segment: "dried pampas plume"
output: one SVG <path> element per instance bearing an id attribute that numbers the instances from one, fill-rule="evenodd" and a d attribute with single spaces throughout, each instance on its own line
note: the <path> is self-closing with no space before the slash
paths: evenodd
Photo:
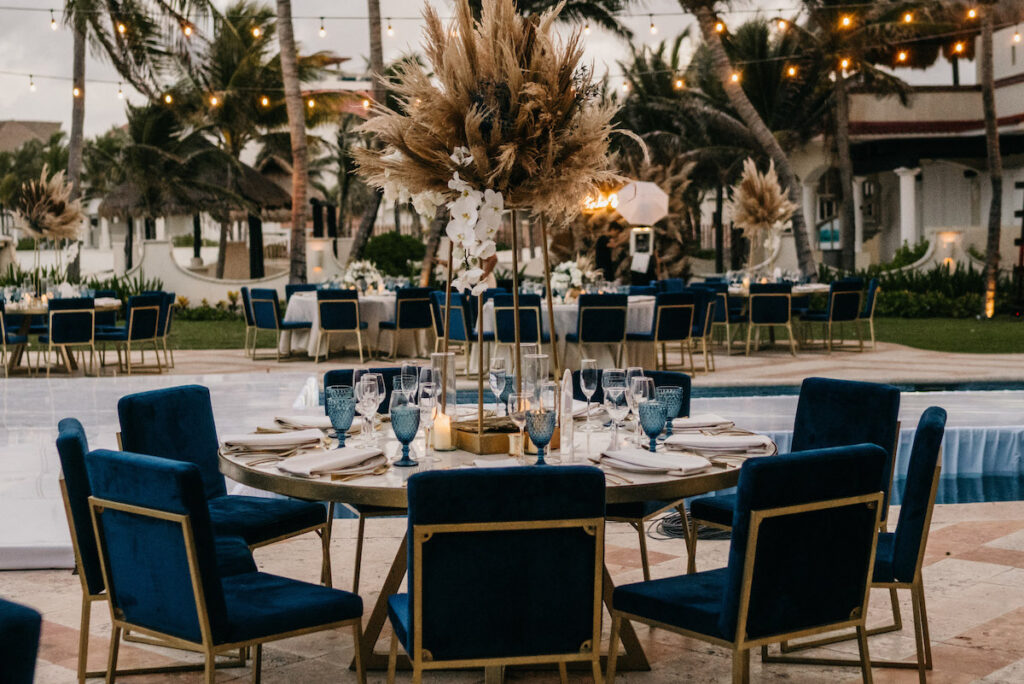
<path id="1" fill-rule="evenodd" d="M 735 186 L 733 199 L 731 203 L 733 222 L 743 229 L 745 237 L 753 242 L 779 224 L 789 220 L 798 206 L 790 201 L 780 185 L 772 161 L 766 173 L 760 173 L 753 159 L 747 158 L 744 162 L 743 174 L 739 183 Z"/>
<path id="2" fill-rule="evenodd" d="M 78 238 L 85 216 L 82 210 L 80 200 L 70 201 L 72 186 L 66 182 L 63 170 L 48 178 L 48 167 L 44 165 L 40 179 L 23 184 L 15 205 L 17 227 L 33 238 L 53 240 L 63 239 L 74 240 Z"/>
<path id="3" fill-rule="evenodd" d="M 609 165 L 608 146 L 616 106 L 601 102 L 591 71 L 579 65 L 584 51 L 578 29 L 563 41 L 555 35 L 552 26 L 562 6 L 528 18 L 516 13 L 514 0 L 484 0 L 480 22 L 475 21 L 467 0 L 456 0 L 454 23 L 445 27 L 433 7 L 425 6 L 425 51 L 430 69 L 409 60 L 387 85 L 400 103 L 396 112 L 376 105 L 373 117 L 361 127 L 382 142 L 381 149 L 361 149 L 356 152 L 361 174 L 377 187 L 393 182 L 413 195 L 430 190 L 451 197 L 448 183 L 454 172 L 477 189 L 491 189 L 503 195 L 506 207 L 524 207 L 560 220 L 577 215 L 582 200 L 598 186 L 622 182 Z M 472 164 L 462 167 L 449 157 L 457 147 L 469 148 Z"/>

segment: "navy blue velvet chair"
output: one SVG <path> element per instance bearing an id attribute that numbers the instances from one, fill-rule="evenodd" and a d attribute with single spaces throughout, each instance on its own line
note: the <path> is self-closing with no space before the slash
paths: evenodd
<path id="1" fill-rule="evenodd" d="M 651 331 L 646 333 L 627 333 L 627 341 L 652 343 L 655 363 L 658 364 L 658 349 L 661 348 L 661 370 L 668 370 L 667 351 L 667 344 L 673 342 L 679 343 L 681 358 L 683 358 L 684 348 L 690 349 L 690 365 L 693 365 L 692 348 L 689 343 L 695 312 L 695 297 L 693 293 L 681 292 L 683 293 L 663 293 L 655 295 L 655 304 Z"/>
<path id="2" fill-rule="evenodd" d="M 280 362 L 281 356 L 280 350 L 281 336 L 282 331 L 305 330 L 310 330 L 312 325 L 312 321 L 284 321 L 281 314 L 278 295 L 276 289 L 266 288 L 253 288 L 249 294 L 254 323 L 254 329 L 251 358 L 255 360 L 271 358 L 269 355 L 265 357 L 257 357 L 256 348 L 258 334 L 260 330 L 269 330 L 275 332 L 275 344 L 274 357 Z"/>
<path id="3" fill-rule="evenodd" d="M 80 684 L 88 678 L 105 676 L 103 671 L 87 672 L 91 611 L 93 603 L 108 599 L 90 514 L 88 500 L 92 493 L 84 461 L 89 450 L 85 430 L 76 418 L 65 418 L 59 422 L 56 445 L 61 464 L 60 487 L 68 523 L 77 572 L 82 588 L 82 601 L 77 675 Z M 240 536 L 222 536 L 215 539 L 217 569 L 224 576 L 252 571 L 251 551 Z M 194 666 L 163 667 L 120 670 L 116 674 L 141 674 L 196 670 Z M 244 665 L 244 658 L 237 663 L 225 662 L 224 667 Z"/>
<path id="4" fill-rule="evenodd" d="M 453 290 L 450 294 L 450 306 L 448 314 L 448 351 L 465 355 L 465 375 L 469 374 L 471 351 L 472 345 L 475 339 L 472 334 L 468 314 L 468 307 L 463 294 Z M 435 335 L 435 352 L 439 352 L 443 349 L 444 341 L 444 312 L 446 295 L 443 291 L 433 291 L 430 296 L 430 307 Z"/>
<path id="5" fill-rule="evenodd" d="M 246 356 L 251 356 L 253 352 L 250 346 L 250 338 L 252 337 L 254 345 L 256 328 L 251 304 L 250 289 L 244 285 L 240 290 L 242 309 L 246 328 L 245 332 L 244 349 Z"/>
<path id="6" fill-rule="evenodd" d="M 365 524 L 367 518 L 395 517 L 406 515 L 406 509 L 362 504 L 343 504 L 356 513 L 358 521 L 354 568 L 353 585 L 352 591 L 358 593 L 361 574 L 361 561 L 365 535 Z M 394 378 L 400 374 L 402 367 L 378 367 L 367 369 L 371 372 L 380 373 L 384 379 L 386 390 L 385 399 L 378 408 L 378 413 L 384 415 L 388 414 Z M 337 385 L 353 386 L 353 369 L 337 369 L 326 372 L 324 378 L 324 388 Z M 328 515 L 333 518 L 335 505 L 332 501 L 329 505 Z"/>
<path id="7" fill-rule="evenodd" d="M 863 351 L 863 339 L 858 321 L 862 308 L 861 301 L 862 297 L 863 281 L 858 278 L 849 278 L 833 281 L 830 285 L 827 309 L 823 311 L 808 311 L 801 315 L 801 320 L 807 323 L 808 332 L 813 322 L 821 323 L 823 344 L 830 354 L 833 348 L 836 334 L 843 323 L 852 323 L 858 337 L 859 351 Z"/>
<path id="8" fill-rule="evenodd" d="M 760 330 L 764 327 L 771 329 L 783 326 L 787 331 L 792 356 L 796 356 L 796 341 L 791 322 L 791 305 L 792 285 L 787 283 L 778 283 L 760 284 L 750 283 L 749 291 L 746 349 L 745 354 L 749 357 L 752 339 L 756 329 L 757 335 L 757 344 L 760 344 Z"/>
<path id="9" fill-rule="evenodd" d="M 172 347 L 169 344 L 169 336 L 173 320 L 176 297 L 174 292 L 155 291 L 142 293 L 149 295 L 159 295 L 162 299 L 161 306 L 157 329 L 157 333 L 158 341 L 162 347 L 164 358 L 164 363 L 169 369 L 174 367 Z"/>
<path id="10" fill-rule="evenodd" d="M 367 329 L 367 323 L 361 320 L 358 291 L 352 290 L 318 290 L 316 294 L 320 325 L 317 345 L 316 362 L 319 363 L 322 344 L 326 339 L 325 357 L 329 356 L 331 337 L 336 334 L 355 334 L 360 362 L 364 361 L 362 331 Z"/>
<path id="11" fill-rule="evenodd" d="M 651 285 L 630 285 L 628 289 L 628 296 L 655 296 L 658 292 L 656 287 Z"/>
<path id="12" fill-rule="evenodd" d="M 140 355 L 144 354 L 144 345 L 152 345 L 156 359 L 155 369 L 161 373 L 163 369 L 158 348 L 159 326 L 161 313 L 165 300 L 162 295 L 153 294 L 131 296 L 125 308 L 125 323 L 124 327 L 106 328 L 96 331 L 95 340 L 104 343 L 104 347 L 101 351 L 101 363 L 104 362 L 105 344 L 109 342 L 113 343 L 117 352 L 119 369 L 131 375 L 133 367 L 131 354 L 133 345 L 140 350 Z M 144 364 L 144 357 L 140 356 L 140 362 Z"/>
<path id="13" fill-rule="evenodd" d="M 727 568 L 615 587 L 612 599 L 612 622 L 607 682 L 614 682 L 621 620 L 638 621 L 730 649 L 733 661 L 733 683 L 749 682 L 749 650 L 769 644 L 844 628 L 856 628 L 864 681 L 871 681 L 865 622 L 883 496 L 878 487 L 889 455 L 879 446 L 865 444 L 747 460 L 741 470 Z"/>
<path id="14" fill-rule="evenodd" d="M 321 572 L 321 582 L 330 587 L 331 573 L 329 550 L 331 523 L 322 504 L 291 499 L 227 495 L 224 476 L 219 472 L 218 453 L 219 446 L 209 390 L 199 385 L 186 385 L 126 395 L 118 401 L 118 413 L 121 431 L 121 445 L 125 450 L 195 464 L 201 471 L 212 522 L 218 535 L 239 535 L 253 549 L 309 532 L 315 532 L 321 536 L 323 558 Z"/>
<path id="15" fill-rule="evenodd" d="M 734 329 L 738 331 L 747 321 L 745 302 L 741 297 L 730 297 L 728 291 L 730 286 L 724 280 L 707 278 L 704 282 L 690 284 L 689 289 L 702 289 L 714 293 L 715 301 L 715 307 L 712 319 L 712 331 L 723 330 L 723 336 L 727 354 L 732 354 Z"/>
<path id="16" fill-rule="evenodd" d="M 605 344 L 611 348 L 616 365 L 621 365 L 624 355 L 625 344 L 627 337 L 628 305 L 628 296 L 617 294 L 581 294 L 578 298 L 578 312 L 576 332 L 565 334 L 566 343 L 576 343 L 578 359 L 587 358 L 581 345 L 588 344 Z"/>
<path id="17" fill-rule="evenodd" d="M 651 281 L 657 293 L 675 293 L 682 292 L 685 288 L 685 283 L 683 279 L 679 278 L 668 278 L 666 279 Z"/>
<path id="18" fill-rule="evenodd" d="M 896 532 L 879 534 L 877 554 L 871 587 L 891 590 L 905 589 L 911 592 L 915 633 L 916 657 L 914 662 L 873 661 L 874 666 L 917 669 L 920 683 L 926 682 L 926 670 L 933 669 L 923 583 L 922 568 L 934 505 L 941 474 L 941 447 L 947 416 L 945 409 L 933 406 L 925 410 L 918 422 L 911 451 Z M 783 646 L 783 653 L 821 646 L 850 638 L 846 634 Z M 896 612 L 893 624 L 866 630 L 868 636 L 902 630 L 902 625 Z M 821 659 L 811 658 L 770 656 L 769 661 L 820 664 Z M 830 664 L 836 664 L 835 658 L 829 660 Z"/>
<path id="19" fill-rule="evenodd" d="M 462 302 L 464 313 L 463 318 L 467 327 L 467 334 L 469 341 L 468 349 L 471 358 L 478 358 L 481 350 L 477 347 L 482 339 L 484 358 L 479 371 L 485 374 L 490 362 L 490 348 L 495 339 L 494 331 L 481 331 L 478 327 L 479 323 L 478 318 L 482 318 L 483 310 L 481 305 L 486 305 L 487 301 L 486 292 L 479 298 L 467 290 L 462 294 Z M 469 370 L 469 363 L 467 363 L 467 375 Z M 491 298 L 497 293 L 492 293 Z"/>
<path id="20" fill-rule="evenodd" d="M 411 658 L 414 681 L 419 681 L 424 670 L 496 666 L 505 664 L 558 663 L 564 680 L 566 662 L 590 662 L 596 680 L 600 681 L 600 669 L 605 487 L 603 473 L 592 467 L 552 467 L 541 469 L 511 468 L 429 472 L 415 475 L 408 481 L 408 593 L 388 597 L 388 615 L 393 628 L 388 681 L 393 681 L 399 642 Z"/>
<path id="21" fill-rule="evenodd" d="M 379 326 L 376 346 L 379 354 L 381 349 L 380 340 L 381 334 L 385 331 L 391 332 L 391 351 L 390 358 L 396 358 L 398 349 L 398 336 L 404 332 L 412 332 L 416 340 L 417 352 L 420 348 L 420 337 L 423 331 L 429 330 L 433 325 L 430 299 L 432 290 L 424 287 L 399 288 L 396 292 L 396 300 L 395 319 L 391 321 L 382 321 Z"/>
<path id="22" fill-rule="evenodd" d="M 877 278 L 872 278 L 869 282 L 863 308 L 858 316 L 858 324 L 862 321 L 866 321 L 869 328 L 872 350 L 876 348 L 875 332 L 874 325 L 874 315 L 878 294 L 880 290 L 880 284 Z"/>
<path id="23" fill-rule="evenodd" d="M 296 292 L 310 292 L 318 290 L 318 285 L 315 283 L 291 283 L 285 285 L 286 304 Z"/>
<path id="24" fill-rule="evenodd" d="M 80 298 L 53 299 L 48 302 L 48 333 L 39 336 L 39 343 L 46 346 L 45 361 L 47 376 L 50 377 L 51 365 L 50 354 L 56 351 L 56 358 L 62 362 L 69 376 L 76 366 L 72 355 L 75 347 L 83 349 L 83 362 L 85 349 L 89 350 L 89 370 L 95 369 L 95 314 L 94 299 L 89 297 Z"/>
<path id="25" fill-rule="evenodd" d="M 519 300 L 520 343 L 541 344 L 550 344 L 550 333 L 543 330 L 541 300 L 540 295 L 520 293 Z M 493 354 L 498 355 L 503 347 L 515 345 L 515 314 L 513 294 L 496 294 L 493 301 L 495 349 Z"/>
<path id="26" fill-rule="evenodd" d="M 262 643 L 348 625 L 355 636 L 356 669 L 359 682 L 365 682 L 360 653 L 362 600 L 355 594 L 259 572 L 253 564 L 248 572 L 226 576 L 218 573 L 214 536 L 203 474 L 196 464 L 131 453 L 100 450 L 89 453 L 85 464 L 93 494 L 89 500 L 95 527 L 103 574 L 109 591 L 113 631 L 108 670 L 116 670 L 119 641 L 127 630 L 166 640 L 173 645 L 204 653 L 206 683 L 214 682 L 215 655 L 253 646 L 253 680 L 260 681 Z"/>
<path id="27" fill-rule="evenodd" d="M 33 684 L 42 620 L 40 614 L 33 609 L 19 604 L 0 599 L 0 662 L 2 666 L 0 680 L 6 684 Z"/>
<path id="28" fill-rule="evenodd" d="M 110 311 L 100 311 L 96 312 L 95 323 L 97 330 L 116 327 L 117 325 L 117 311 L 112 310 Z M 94 299 L 101 299 L 106 298 L 113 299 L 118 299 L 117 291 L 110 289 L 94 290 Z"/>
<path id="29" fill-rule="evenodd" d="M 699 342 L 701 346 L 700 352 L 703 356 L 703 366 L 701 371 L 707 373 L 715 370 L 714 355 L 712 342 L 713 324 L 717 303 L 717 294 L 703 286 L 686 290 L 694 295 L 695 313 L 689 344 L 694 345 Z M 698 372 L 691 356 L 691 370 L 694 374 Z"/>
<path id="30" fill-rule="evenodd" d="M 8 353 L 20 356 L 24 351 L 28 342 L 28 334 L 22 334 L 18 331 L 8 329 L 7 324 L 9 320 L 5 312 L 5 303 L 2 297 L 0 297 L 0 350 L 2 350 L 2 355 L 0 355 L 0 364 L 2 364 L 5 377 L 9 376 L 10 365 L 13 363 L 12 358 L 8 356 Z M 9 352 L 7 346 L 10 345 L 15 348 Z M 25 358 L 29 358 L 27 353 Z"/>

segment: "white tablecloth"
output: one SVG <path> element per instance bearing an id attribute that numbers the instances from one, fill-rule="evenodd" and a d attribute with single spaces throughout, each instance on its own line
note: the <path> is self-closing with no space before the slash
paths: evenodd
<path id="1" fill-rule="evenodd" d="M 315 292 L 300 292 L 294 294 L 288 303 L 284 317 L 285 322 L 311 322 L 312 326 L 310 330 L 285 331 L 281 338 L 281 353 L 297 351 L 304 352 L 312 357 L 316 354 L 320 333 L 319 309 Z M 392 294 L 359 296 L 360 317 L 368 326 L 362 333 L 365 344 L 374 349 L 377 342 L 380 322 L 394 320 L 396 304 L 396 296 Z M 403 333 L 399 340 L 398 354 L 404 356 L 414 356 L 418 354 L 413 334 Z M 332 335 L 331 344 L 331 351 L 336 351 L 344 347 L 355 349 L 355 334 Z M 381 340 L 383 351 L 391 352 L 391 332 L 386 332 Z"/>

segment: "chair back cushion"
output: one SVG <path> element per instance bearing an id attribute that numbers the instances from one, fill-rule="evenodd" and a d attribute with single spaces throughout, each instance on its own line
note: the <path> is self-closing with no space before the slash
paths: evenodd
<path id="1" fill-rule="evenodd" d="M 578 318 L 577 333 L 580 343 L 618 343 L 624 341 L 626 335 L 628 296 L 616 294 L 583 294 L 578 297 Z"/>
<path id="2" fill-rule="evenodd" d="M 389 413 L 390 400 L 393 389 L 393 379 L 401 373 L 401 366 L 397 367 L 381 367 L 367 369 L 373 373 L 380 373 L 383 377 L 386 389 L 385 400 L 377 409 L 378 413 L 385 416 Z M 337 369 L 326 372 L 324 378 L 324 388 L 335 385 L 353 386 L 353 369 Z"/>
<path id="3" fill-rule="evenodd" d="M 297 292 L 301 292 L 318 291 L 318 285 L 314 283 L 295 283 L 293 284 L 286 284 L 285 287 L 286 303 Z"/>
<path id="4" fill-rule="evenodd" d="M 430 328 L 432 321 L 430 304 L 431 288 L 410 287 L 398 289 L 396 293 L 396 319 L 397 327 L 401 329 L 415 329 Z"/>
<path id="5" fill-rule="evenodd" d="M 41 615 L 34 609 L 11 602 L 0 599 L 0 673 L 0 680 L 6 684 L 33 684 L 36 661 L 39 646 L 41 626 Z"/>
<path id="6" fill-rule="evenodd" d="M 195 642 L 202 640 L 198 607 L 195 599 L 188 558 L 189 551 L 180 522 L 107 508 L 99 517 L 98 527 L 102 536 L 100 551 L 105 559 L 112 607 L 123 614 L 128 622 Z M 212 531 L 200 471 L 194 464 L 127 452 L 96 450 L 86 456 L 86 467 L 95 498 L 189 517 L 199 575 L 214 635 L 221 633 L 226 625 L 226 608 L 216 564 Z"/>
<path id="7" fill-rule="evenodd" d="M 450 294 L 449 324 L 448 337 L 450 341 L 465 342 L 468 338 L 468 331 L 462 295 L 454 290 Z M 444 333 L 443 327 L 445 300 L 445 293 L 441 291 L 434 291 L 430 294 L 432 315 L 436 334 L 443 339 Z"/>
<path id="8" fill-rule="evenodd" d="M 628 295 L 633 296 L 653 296 L 657 294 L 657 289 L 655 286 L 647 285 L 630 285 L 628 289 Z"/>
<path id="9" fill-rule="evenodd" d="M 80 565 L 79 570 L 82 574 L 89 592 L 94 595 L 102 592 L 105 588 L 89 509 L 88 498 L 92 494 L 86 470 L 85 457 L 89 450 L 84 428 L 76 418 L 65 418 L 58 423 L 59 432 L 56 444 L 67 494 L 72 526 L 78 550 Z"/>
<path id="10" fill-rule="evenodd" d="M 93 340 L 94 330 L 94 299 L 89 297 L 80 298 L 52 299 L 48 302 L 49 320 L 49 335 L 51 344 L 74 344 L 87 343 Z"/>
<path id="11" fill-rule="evenodd" d="M 865 587 L 870 577 L 870 554 L 876 531 L 876 511 L 863 506 L 827 509 L 768 519 L 760 526 L 755 549 L 748 548 L 752 512 L 874 493 L 878 492 L 887 457 L 885 450 L 871 443 L 747 460 L 742 467 L 737 491 L 728 563 L 728 577 L 719 624 L 723 634 L 756 638 L 849 620 L 853 610 L 863 604 Z M 744 582 L 750 582 L 749 608 L 745 624 L 737 626 Z M 748 554 L 754 554 L 752 576 L 744 577 Z"/>
<path id="12" fill-rule="evenodd" d="M 242 303 L 243 314 L 244 314 L 246 325 L 251 326 L 256 325 L 253 316 L 251 301 L 249 288 L 244 286 L 240 288 Z"/>
<path id="13" fill-rule="evenodd" d="M 536 294 L 519 294 L 520 339 L 521 343 L 539 343 L 541 339 L 541 332 L 539 328 L 541 317 L 541 297 Z M 496 294 L 494 298 L 495 336 L 497 342 L 511 344 L 515 343 L 515 318 L 513 294 Z"/>
<path id="14" fill-rule="evenodd" d="M 358 291 L 354 290 L 318 290 L 316 294 L 318 303 L 320 318 L 320 329 L 326 331 L 348 331 L 358 329 L 360 324 L 358 310 Z"/>
<path id="15" fill-rule="evenodd" d="M 186 385 L 126 395 L 119 400 L 118 407 L 122 444 L 124 450 L 195 464 L 200 471 L 207 499 L 226 495 L 226 484 L 218 465 L 218 441 L 209 389 L 198 385 Z"/>
<path id="16" fill-rule="evenodd" d="M 276 290 L 269 288 L 255 288 L 250 291 L 250 305 L 252 310 L 254 323 L 257 328 L 275 330 L 279 328 L 280 315 L 278 295 Z"/>
<path id="17" fill-rule="evenodd" d="M 880 285 L 878 278 L 872 278 L 869 282 L 867 292 L 864 301 L 864 306 L 860 315 L 861 318 L 870 318 L 873 314 L 876 302 L 878 290 Z"/>
<path id="18" fill-rule="evenodd" d="M 679 293 L 663 293 L 656 295 L 652 331 L 658 341 L 681 341 L 689 338 L 692 330 L 695 316 L 696 298 L 693 292 L 681 292 Z"/>
<path id="19" fill-rule="evenodd" d="M 166 328 L 169 317 L 170 309 L 174 302 L 173 295 L 168 300 L 169 293 L 157 290 L 158 291 L 146 291 L 141 294 L 147 295 L 151 295 L 160 297 L 161 303 L 157 329 L 157 336 L 164 336 L 166 333 Z"/>
<path id="20" fill-rule="evenodd" d="M 126 311 L 126 317 L 129 341 L 154 339 L 158 335 L 161 312 L 164 308 L 164 297 L 161 293 L 151 295 L 137 295 L 129 298 Z"/>
<path id="21" fill-rule="evenodd" d="M 771 283 L 767 284 L 750 284 L 749 289 L 749 319 L 752 324 L 784 324 L 789 323 L 791 314 L 791 306 L 790 297 L 792 290 L 792 285 L 783 283 Z"/>
<path id="22" fill-rule="evenodd" d="M 939 407 L 929 407 L 921 416 L 915 434 L 908 467 L 908 471 L 895 534 L 893 556 L 893 569 L 896 581 L 913 582 L 919 555 L 926 541 L 925 526 L 932 503 L 931 491 L 936 468 L 938 464 L 947 416 L 946 411 Z"/>
<path id="23" fill-rule="evenodd" d="M 861 304 L 861 291 L 863 287 L 863 280 L 859 278 L 847 278 L 834 281 L 830 285 L 828 311 L 829 320 L 835 322 L 856 320 L 860 314 Z"/>
<path id="24" fill-rule="evenodd" d="M 578 528 L 437 533 L 422 544 L 421 565 L 417 565 L 417 527 L 435 525 L 504 523 L 602 518 L 604 514 L 604 484 L 602 472 L 592 467 L 567 467 L 479 469 L 428 472 L 411 477 L 408 486 L 409 514 L 409 583 L 414 619 L 416 609 L 414 587 L 422 583 L 422 647 L 430 651 L 435 660 L 520 656 L 578 652 L 585 641 L 592 640 L 601 607 L 595 605 L 596 562 L 601 564 L 596 537 Z"/>
<path id="25" fill-rule="evenodd" d="M 654 281 L 654 287 L 658 293 L 673 293 L 682 292 L 685 287 L 685 282 L 680 278 L 668 278 L 663 280 Z"/>
<path id="26" fill-rule="evenodd" d="M 717 294 L 706 287 L 694 287 L 685 291 L 693 294 L 695 306 L 692 336 L 697 337 L 704 337 L 710 330 L 715 314 Z"/>

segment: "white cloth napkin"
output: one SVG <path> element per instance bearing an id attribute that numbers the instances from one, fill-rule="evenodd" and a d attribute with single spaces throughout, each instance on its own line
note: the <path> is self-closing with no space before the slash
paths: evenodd
<path id="1" fill-rule="evenodd" d="M 120 303 L 118 299 L 109 297 L 103 297 L 94 299 L 94 305 L 97 307 L 106 307 L 115 306 Z"/>
<path id="2" fill-rule="evenodd" d="M 665 440 L 665 445 L 673 448 L 684 449 L 702 452 L 727 452 L 731 453 L 742 452 L 768 452 L 774 443 L 767 436 L 754 434 L 746 435 L 705 435 L 697 433 L 684 433 L 682 434 L 674 434 Z"/>
<path id="3" fill-rule="evenodd" d="M 500 458 L 496 459 L 492 458 L 478 458 L 473 461 L 473 466 L 480 468 L 489 468 L 510 467 L 519 465 L 518 461 L 513 458 Z"/>
<path id="4" fill-rule="evenodd" d="M 323 433 L 318 429 L 306 429 L 279 433 L 238 434 L 225 436 L 221 440 L 222 446 L 228 450 L 274 449 L 281 450 L 305 446 L 317 446 L 323 441 Z"/>
<path id="5" fill-rule="evenodd" d="M 697 472 L 710 467 L 711 463 L 703 457 L 691 454 L 675 453 L 655 453 L 635 447 L 627 447 L 618 449 L 602 451 L 601 461 L 618 468 L 638 472 L 661 473 L 676 473 L 687 474 Z"/>
<path id="6" fill-rule="evenodd" d="M 377 467 L 387 462 L 379 448 L 347 447 L 340 449 L 320 449 L 288 458 L 277 465 L 278 469 L 289 474 L 305 477 L 314 477 L 327 472 L 371 472 Z"/>
<path id="7" fill-rule="evenodd" d="M 714 428 L 721 429 L 735 427 L 733 422 L 715 414 L 709 413 L 703 413 L 681 418 L 676 418 L 672 420 L 673 430 L 690 430 Z"/>
<path id="8" fill-rule="evenodd" d="M 289 430 L 299 430 L 312 429 L 327 430 L 333 428 L 329 417 L 325 415 L 306 414 L 304 415 L 296 415 L 276 416 L 274 420 L 276 427 L 283 428 Z"/>

